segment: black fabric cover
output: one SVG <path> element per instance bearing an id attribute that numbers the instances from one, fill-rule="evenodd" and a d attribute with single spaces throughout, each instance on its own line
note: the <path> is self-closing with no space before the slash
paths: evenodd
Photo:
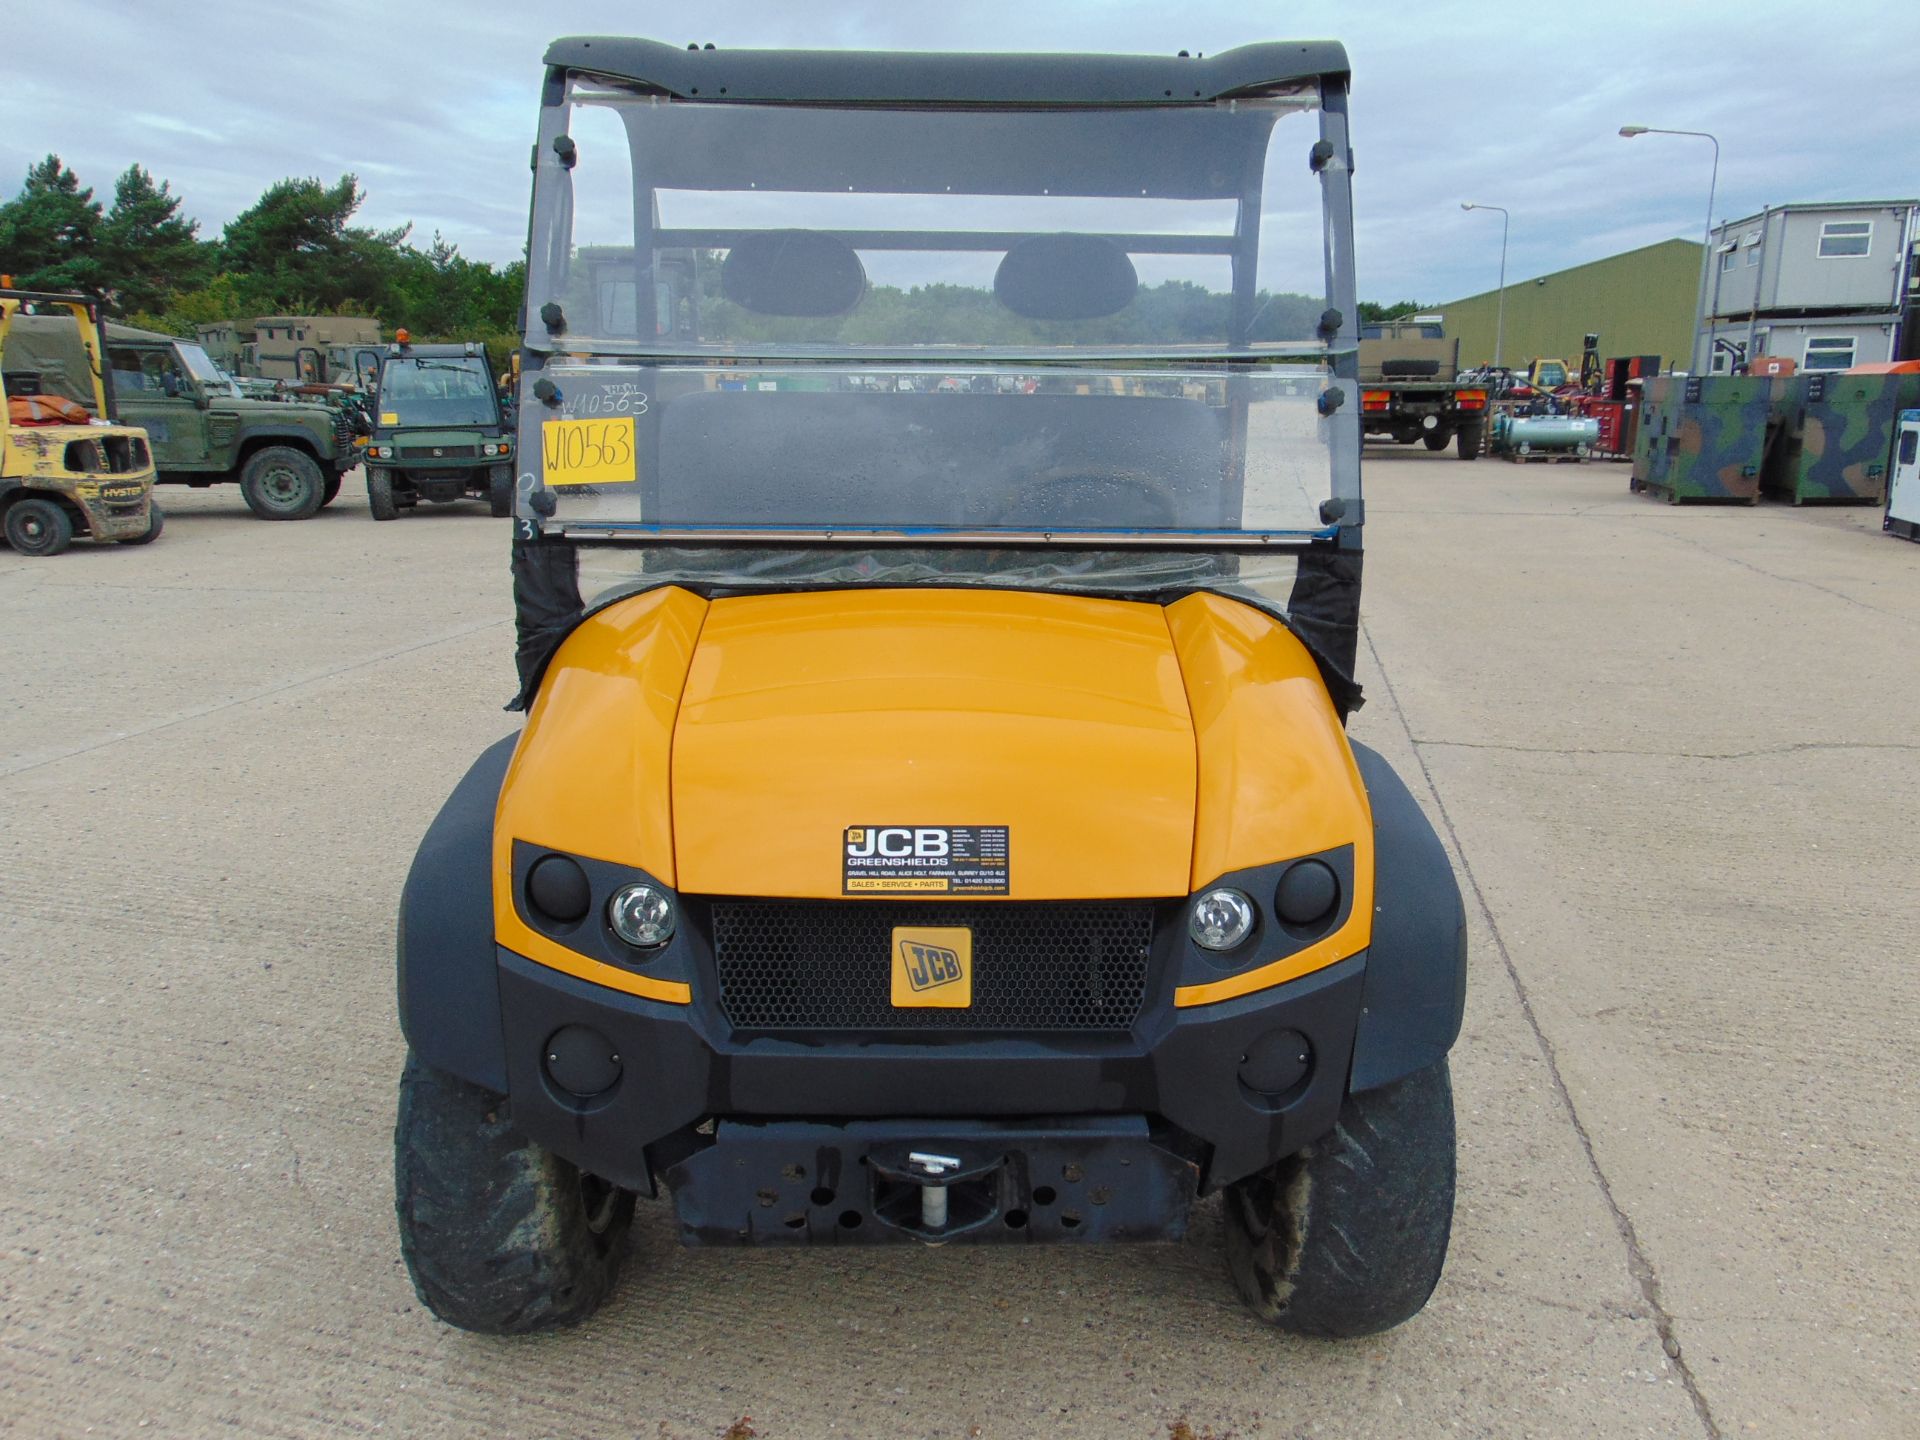
<path id="1" fill-rule="evenodd" d="M 564 540 L 521 540 L 516 534 L 511 559 L 516 615 L 516 665 L 521 688 L 508 710 L 524 710 L 530 703 L 549 658 L 586 615 L 579 589 L 576 545 Z"/>
<path id="2" fill-rule="evenodd" d="M 1356 678 L 1358 633 L 1363 553 L 1359 548 L 1338 549 L 1315 549 L 1301 555 L 1285 615 L 1289 625 L 1317 660 L 1337 708 L 1344 719 L 1365 702 Z"/>

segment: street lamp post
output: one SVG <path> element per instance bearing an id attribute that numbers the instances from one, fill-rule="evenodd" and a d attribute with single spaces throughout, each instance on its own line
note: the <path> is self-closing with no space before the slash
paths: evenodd
<path id="1" fill-rule="evenodd" d="M 1486 210 L 1496 211 L 1502 215 L 1502 239 L 1497 300 L 1496 340 L 1493 363 L 1496 368 L 1501 366 L 1502 360 L 1504 321 L 1504 275 L 1506 262 L 1510 214 L 1505 207 L 1468 202 L 1461 202 L 1462 211 Z"/>
<path id="2" fill-rule="evenodd" d="M 1707 138 L 1714 148 L 1703 242 L 1703 267 L 1699 290 L 1699 307 L 1693 363 L 1696 374 L 1710 368 L 1711 336 L 1706 341 L 1707 363 L 1701 364 L 1700 330 L 1710 330 L 1712 317 L 1708 313 L 1708 267 L 1714 264 L 1712 240 L 1712 216 L 1717 180 L 1719 149 L 1717 138 L 1708 132 L 1624 124 L 1618 132 L 1623 138 L 1630 138 L 1649 133 Z"/>

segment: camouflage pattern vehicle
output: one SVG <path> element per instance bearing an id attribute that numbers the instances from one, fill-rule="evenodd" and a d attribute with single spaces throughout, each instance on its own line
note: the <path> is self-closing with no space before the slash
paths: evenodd
<path id="1" fill-rule="evenodd" d="M 411 344 L 403 329 L 382 358 L 373 406 L 373 428 L 367 448 L 369 506 L 376 521 L 390 520 L 423 500 L 439 504 L 470 498 L 488 499 L 493 517 L 504 518 L 512 514 L 514 479 L 511 425 L 483 347 L 475 343 Z"/>
<path id="2" fill-rule="evenodd" d="M 1780 440 L 1769 457 L 1762 479 L 1765 491 L 1795 503 L 1881 503 L 1887 498 L 1889 459 L 1899 412 L 1920 403 L 1920 375 L 1806 372 L 1783 378 Z"/>
<path id="3" fill-rule="evenodd" d="M 141 545 L 159 537 L 164 515 L 153 499 L 153 466 L 146 438 L 138 429 L 113 423 L 111 395 L 102 375 L 98 302 L 82 295 L 38 293 L 0 287 L 0 376 L 4 377 L 6 411 L 0 422 L 0 531 L 15 553 L 47 557 L 65 550 L 77 534 L 99 541 Z M 77 365 L 43 365 L 40 349 L 16 341 L 16 326 L 63 330 Z"/>
<path id="4" fill-rule="evenodd" d="M 1757 503 L 1774 411 L 1775 388 L 1782 382 L 1764 377 L 1704 376 L 1660 376 L 1647 381 L 1629 489 L 1661 495 L 1671 503 L 1694 500 Z"/>

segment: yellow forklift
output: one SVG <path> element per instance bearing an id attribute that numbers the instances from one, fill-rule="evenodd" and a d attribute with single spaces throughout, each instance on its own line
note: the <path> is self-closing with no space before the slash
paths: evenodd
<path id="1" fill-rule="evenodd" d="M 0 372 L 6 395 L 5 425 L 0 430 L 0 533 L 17 554 L 48 557 L 64 551 L 76 536 L 124 544 L 147 544 L 160 535 L 164 517 L 153 497 L 154 469 L 145 431 L 113 423 L 111 391 L 104 378 L 99 302 L 84 295 L 22 291 L 0 276 Z M 70 319 L 71 325 L 38 326 L 34 345 L 8 343 L 14 320 L 22 314 Z"/>
<path id="2" fill-rule="evenodd" d="M 408 1045 L 395 1137 L 400 1247 L 421 1300 L 449 1324 L 501 1334 L 581 1321 L 612 1291 L 638 1197 L 667 1197 L 688 1245 L 1015 1244 L 1178 1241 L 1201 1197 L 1222 1197 L 1227 1273 L 1256 1316 L 1304 1335 L 1367 1335 L 1414 1316 L 1440 1279 L 1454 1203 L 1454 1115 L 1447 1062 L 1465 999 L 1464 911 L 1446 853 L 1384 759 L 1350 739 L 1364 518 L 1345 53 L 1337 43 L 1255 45 L 1200 57 L 722 51 L 583 37 L 549 49 L 538 136 L 518 413 L 512 552 L 524 727 L 480 756 L 429 827 L 404 887 L 399 927 L 399 1016 Z M 593 264 L 575 243 L 575 184 L 633 199 L 593 217 Z M 666 323 L 655 275 L 678 266 L 703 300 Z"/>

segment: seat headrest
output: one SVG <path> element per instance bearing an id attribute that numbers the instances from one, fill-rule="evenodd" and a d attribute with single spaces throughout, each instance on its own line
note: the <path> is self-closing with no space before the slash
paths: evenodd
<path id="1" fill-rule="evenodd" d="M 1137 271 L 1127 253 L 1118 243 L 1101 236 L 1068 233 L 1028 237 L 1010 248 L 996 271 L 994 290 L 1001 303 L 1019 315 L 1037 320 L 1074 320 L 1098 318 L 1117 313 L 1131 302 L 1138 289 Z"/>
<path id="2" fill-rule="evenodd" d="M 845 314 L 858 304 L 867 291 L 867 278 L 860 259 L 851 246 L 835 236 L 804 230 L 765 231 L 744 237 L 731 247 L 721 269 L 721 289 L 726 298 L 757 314 L 790 317 L 824 317 Z"/>

